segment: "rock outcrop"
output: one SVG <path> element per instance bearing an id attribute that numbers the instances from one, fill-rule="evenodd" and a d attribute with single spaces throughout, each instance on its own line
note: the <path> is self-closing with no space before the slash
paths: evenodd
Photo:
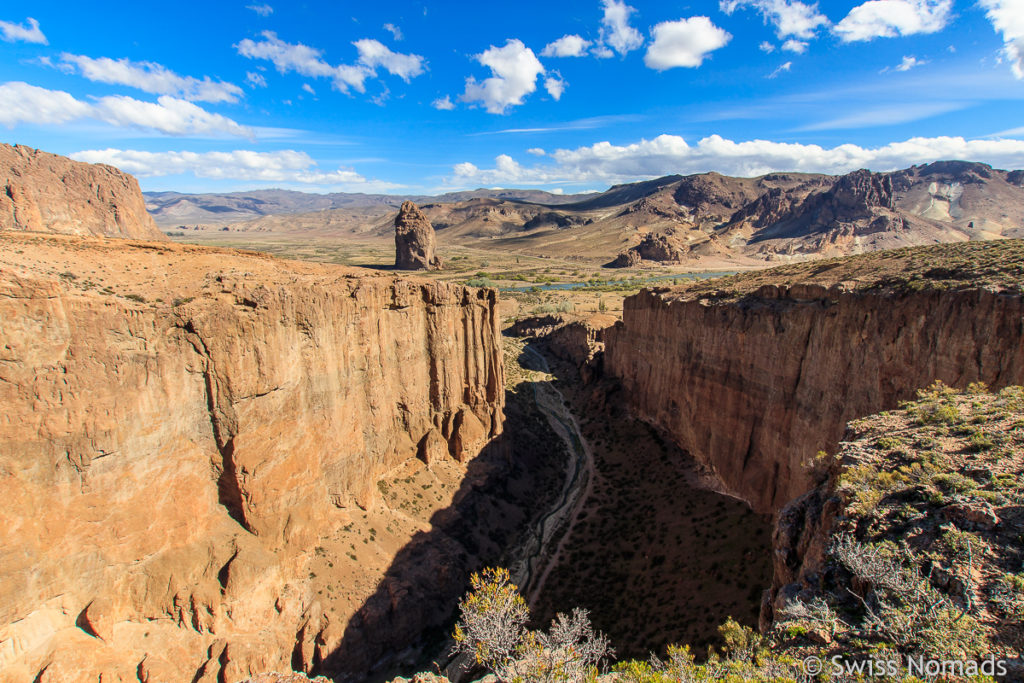
<path id="1" fill-rule="evenodd" d="M 977 380 L 995 387 L 1024 382 L 1024 302 L 1020 290 L 1021 242 L 1006 241 L 910 249 L 830 262 L 814 267 L 779 269 L 737 277 L 718 285 L 712 281 L 687 290 L 645 290 L 625 300 L 623 320 L 605 335 L 605 373 L 621 380 L 633 410 L 711 468 L 730 491 L 748 501 L 760 512 L 774 512 L 811 487 L 805 463 L 817 450 L 834 450 L 848 420 L 892 407 L 936 379 L 958 387 Z M 883 264 L 888 275 L 875 271 L 857 280 L 873 264 Z M 1010 290 L 995 274 L 1001 273 L 1017 285 Z"/>
<path id="2" fill-rule="evenodd" d="M 435 254 L 436 246 L 435 232 L 430 221 L 412 201 L 404 201 L 394 221 L 396 250 L 396 268 L 406 270 L 434 270 L 443 267 L 440 258 Z"/>
<path id="3" fill-rule="evenodd" d="M 166 239 L 146 210 L 145 203 L 135 178 L 108 165 L 84 163 L 24 146 L 0 145 L 0 230 L 12 230 L 81 235 L 95 235 L 141 239 Z"/>
<path id="4" fill-rule="evenodd" d="M 668 234 L 647 233 L 638 244 L 619 254 L 615 260 L 608 264 L 608 267 L 634 267 L 641 264 L 644 260 L 662 263 L 678 263 L 686 254 L 688 250 L 685 246 L 679 244 L 678 240 L 674 239 L 674 232 L 670 230 Z"/>
<path id="5" fill-rule="evenodd" d="M 174 244 L 4 233 L 0 235 L 0 406 L 0 528 L 0 681 L 152 680 L 232 681 L 264 671 L 371 665 L 385 649 L 408 643 L 425 625 L 392 613 L 411 594 L 428 610 L 442 580 L 424 554 L 450 552 L 447 590 L 460 595 L 464 576 L 453 568 L 463 548 L 451 539 L 435 546 L 413 545 L 441 522 L 431 514 L 449 505 L 470 460 L 503 430 L 503 364 L 494 290 L 363 274 L 328 266 Z M 384 577 L 402 547 L 427 573 L 418 587 L 398 573 Z M 337 655 L 342 639 L 362 642 L 356 662 Z M 426 446 L 432 455 L 429 469 L 419 457 Z M 401 486 L 417 490 L 403 498 L 394 493 Z M 376 590 L 384 599 L 366 602 Z"/>

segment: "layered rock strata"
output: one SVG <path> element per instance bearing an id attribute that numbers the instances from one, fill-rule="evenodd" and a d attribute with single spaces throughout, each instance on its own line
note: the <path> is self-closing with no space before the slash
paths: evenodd
<path id="1" fill-rule="evenodd" d="M 889 408 L 938 379 L 957 387 L 978 380 L 995 387 L 1024 382 L 1024 304 L 1019 291 L 967 284 L 955 289 L 848 285 L 780 284 L 790 278 L 777 276 L 775 282 L 744 292 L 645 290 L 625 300 L 623 321 L 606 334 L 604 372 L 621 380 L 633 409 L 712 469 L 731 492 L 749 501 L 757 511 L 774 512 L 812 486 L 804 464 L 819 450 L 834 450 L 848 420 Z M 943 246 L 897 252 L 924 269 L 933 257 L 940 264 Z M 971 246 L 979 263 L 1019 242 Z M 940 278 L 951 271 L 938 268 L 931 270 Z M 771 271 L 758 279 L 771 281 Z"/>
<path id="2" fill-rule="evenodd" d="M 83 163 L 21 145 L 15 146 L 0 144 L 0 230 L 10 230 L 147 239 L 166 239 L 146 210 L 145 203 L 135 178 L 108 165 Z"/>
<path id="3" fill-rule="evenodd" d="M 233 680 L 268 670 L 316 670 L 350 637 L 378 643 L 407 640 L 421 628 L 384 611 L 353 619 L 361 603 L 376 590 L 396 551 L 431 529 L 430 514 L 451 502 L 434 494 L 446 481 L 461 482 L 466 464 L 502 431 L 503 365 L 494 291 L 426 281 L 402 280 L 236 252 L 164 244 L 10 234 L 0 236 L 0 466 L 0 577 L 0 681 L 157 680 Z M 399 515 L 382 494 L 415 479 L 419 497 Z M 392 606 L 409 587 L 392 582 Z"/>

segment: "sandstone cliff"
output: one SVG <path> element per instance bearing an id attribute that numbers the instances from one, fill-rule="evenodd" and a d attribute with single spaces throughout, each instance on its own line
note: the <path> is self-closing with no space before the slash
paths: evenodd
<path id="1" fill-rule="evenodd" d="M 606 334 L 605 372 L 621 380 L 634 410 L 711 468 L 731 492 L 749 501 L 759 511 L 772 512 L 811 487 L 804 463 L 820 449 L 834 449 L 848 420 L 889 408 L 938 378 L 955 387 L 979 380 L 996 387 L 1024 381 L 1024 310 L 1018 270 L 1024 262 L 1022 242 L 1009 241 L 917 248 L 763 271 L 679 290 L 645 290 L 625 300 L 623 321 Z"/>
<path id="2" fill-rule="evenodd" d="M 0 145 L 0 182 L 4 186 L 0 196 L 0 230 L 11 230 L 83 235 L 96 235 L 142 239 L 166 239 L 146 210 L 145 203 L 135 178 L 107 165 L 77 162 L 64 157 L 23 146 Z"/>
<path id="3" fill-rule="evenodd" d="M 503 366 L 493 290 L 357 274 L 334 267 L 283 261 L 257 255 L 174 245 L 6 233 L 0 236 L 0 499 L 0 576 L 0 681 L 11 681 L 141 680 L 236 680 L 265 670 L 315 669 L 336 653 L 344 636 L 369 642 L 356 666 L 369 666 L 384 647 L 405 642 L 421 628 L 389 613 L 415 586 L 383 577 L 396 552 L 432 529 L 431 513 L 448 505 L 465 474 L 465 464 L 502 430 Z M 354 616 L 375 590 L 391 597 L 375 612 Z M 390 487 L 415 487 L 419 497 L 396 500 Z M 450 573 L 454 591 L 461 592 L 461 574 Z M 433 573 L 422 580 L 436 587 L 440 578 Z M 451 553 L 466 552 L 450 541 Z"/>

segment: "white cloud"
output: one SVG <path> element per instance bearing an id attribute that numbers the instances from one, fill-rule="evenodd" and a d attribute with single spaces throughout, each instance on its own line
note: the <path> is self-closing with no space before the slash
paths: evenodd
<path id="1" fill-rule="evenodd" d="M 236 85 L 222 81 L 214 81 L 207 76 L 201 80 L 188 76 L 182 76 L 160 64 L 151 62 L 134 62 L 128 59 L 95 58 L 63 52 L 61 68 L 69 72 L 77 72 L 90 81 L 127 86 L 149 93 L 161 95 L 170 95 L 188 100 L 216 103 L 223 102 L 237 102 L 243 91 Z"/>
<path id="2" fill-rule="evenodd" d="M 766 23 L 771 23 L 780 39 L 789 36 L 802 39 L 809 39 L 813 37 L 818 27 L 830 25 L 828 19 L 818 11 L 817 2 L 809 5 L 797 0 L 720 0 L 719 8 L 724 13 L 731 14 L 740 7 L 751 7 L 762 15 Z"/>
<path id="3" fill-rule="evenodd" d="M 364 39 L 353 42 L 359 54 L 359 62 L 372 70 L 382 67 L 392 74 L 398 76 L 407 82 L 412 78 L 423 73 L 423 57 L 413 54 L 403 54 L 394 52 L 378 41 L 370 39 Z"/>
<path id="4" fill-rule="evenodd" d="M 952 4 L 952 0 L 869 0 L 855 7 L 833 29 L 843 42 L 865 41 L 880 37 L 891 37 L 904 36 L 922 33 L 934 33 L 943 29 L 949 21 Z"/>
<path id="5" fill-rule="evenodd" d="M 450 96 L 446 95 L 445 97 L 436 99 L 432 102 L 432 106 L 436 109 L 444 111 L 450 111 L 455 109 L 455 104 L 451 100 Z"/>
<path id="6" fill-rule="evenodd" d="M 331 79 L 335 88 L 346 93 L 350 88 L 362 93 L 366 91 L 365 82 L 368 78 L 375 77 L 377 68 L 382 67 L 390 73 L 406 80 L 423 73 L 423 58 L 417 55 L 407 55 L 393 52 L 377 40 L 363 39 L 353 43 L 359 53 L 359 63 L 350 65 L 345 64 L 334 66 L 325 61 L 321 50 L 298 43 L 294 44 L 283 41 L 272 31 L 263 31 L 261 40 L 244 39 L 234 46 L 242 56 L 254 59 L 264 59 L 272 62 L 280 73 L 294 72 L 309 77 Z"/>
<path id="7" fill-rule="evenodd" d="M 759 49 L 768 54 L 770 54 L 774 52 L 776 48 L 773 44 L 767 41 L 760 42 Z"/>
<path id="8" fill-rule="evenodd" d="M 0 124 L 10 127 L 22 122 L 38 124 L 59 124 L 89 116 L 92 110 L 89 104 L 77 100 L 67 92 L 50 90 L 20 82 L 8 82 L 0 86 Z"/>
<path id="9" fill-rule="evenodd" d="M 553 75 L 546 78 L 544 84 L 546 90 L 556 101 L 560 100 L 561 96 L 566 88 L 567 84 L 556 71 Z"/>
<path id="10" fill-rule="evenodd" d="M 808 43 L 806 42 L 794 39 L 788 39 L 781 45 L 781 50 L 793 52 L 797 54 L 801 54 L 805 53 L 808 47 Z"/>
<path id="11" fill-rule="evenodd" d="M 333 77 L 336 69 L 324 61 L 320 50 L 301 44 L 292 44 L 281 41 L 273 31 L 265 31 L 261 34 L 264 39 L 258 42 L 248 39 L 241 40 L 235 47 L 240 54 L 251 59 L 261 59 L 271 61 L 280 73 L 294 72 L 311 77 Z"/>
<path id="12" fill-rule="evenodd" d="M 904 56 L 902 59 L 900 64 L 894 67 L 897 71 L 904 72 L 927 63 L 927 61 L 918 60 L 915 56 Z"/>
<path id="13" fill-rule="evenodd" d="M 270 5 L 266 4 L 259 5 L 250 5 L 246 8 L 255 12 L 261 16 L 266 17 L 272 14 L 274 10 Z"/>
<path id="14" fill-rule="evenodd" d="M 504 114 L 509 107 L 522 104 L 525 96 L 535 91 L 537 78 L 546 71 L 533 52 L 517 39 L 509 39 L 502 48 L 492 46 L 481 54 L 474 56 L 477 61 L 490 69 L 493 75 L 482 82 L 478 82 L 472 77 L 467 78 L 465 92 L 460 99 L 468 103 L 481 102 L 489 113 Z"/>
<path id="15" fill-rule="evenodd" d="M 915 138 L 874 148 L 845 144 L 830 148 L 818 146 L 757 140 L 736 142 L 714 135 L 704 138 L 692 147 L 680 136 L 662 135 L 654 139 L 621 146 L 604 142 L 572 150 L 560 149 L 551 154 L 554 162 L 525 167 L 507 155 L 497 157 L 494 168 L 482 169 L 468 162 L 457 164 L 450 182 L 455 185 L 534 185 L 572 183 L 620 183 L 678 173 L 682 174 L 713 171 L 736 176 L 756 176 L 775 171 L 845 173 L 863 167 L 878 171 L 891 170 L 944 159 L 968 159 L 986 162 L 1002 168 L 1024 168 L 1024 140 L 1008 139 L 967 140 L 960 137 Z"/>
<path id="16" fill-rule="evenodd" d="M 48 40 L 39 27 L 39 22 L 33 18 L 29 17 L 26 21 L 26 25 L 20 25 L 12 22 L 0 21 L 0 36 L 6 42 L 23 42 L 48 45 Z"/>
<path id="17" fill-rule="evenodd" d="M 542 148 L 530 148 L 526 150 L 529 154 L 537 156 L 546 156 L 546 151 Z"/>
<path id="18" fill-rule="evenodd" d="M 1010 64 L 1014 76 L 1019 79 L 1024 79 L 1024 0 L 979 0 L 979 4 L 986 10 L 986 14 L 996 31 L 1001 32 L 1004 42 L 1003 54 Z"/>
<path id="19" fill-rule="evenodd" d="M 652 29 L 653 43 L 649 46 L 644 58 L 645 64 L 649 67 L 660 71 L 676 67 L 699 67 L 707 54 L 724 46 L 732 37 L 729 33 L 714 25 L 708 17 L 696 16 L 676 21 L 668 21 L 657 24 Z"/>
<path id="20" fill-rule="evenodd" d="M 545 46 L 541 52 L 541 56 L 550 57 L 581 57 L 586 56 L 588 49 L 592 43 L 575 34 L 569 34 L 562 37 Z"/>
<path id="21" fill-rule="evenodd" d="M 107 163 L 136 176 L 151 177 L 189 173 L 201 178 L 272 182 L 282 182 L 355 189 L 372 192 L 385 191 L 402 187 L 396 184 L 367 179 L 352 169 L 340 168 L 334 171 L 324 171 L 318 168 L 315 161 L 305 152 L 286 150 L 267 152 L 240 150 L 228 152 L 152 152 L 135 150 L 106 149 L 102 150 L 87 150 L 69 155 L 74 159 L 91 163 Z"/>
<path id="22" fill-rule="evenodd" d="M 792 65 L 792 61 L 787 61 L 774 70 L 772 73 L 767 76 L 770 80 L 775 78 L 782 73 L 790 71 Z"/>
<path id="23" fill-rule="evenodd" d="M 302 89 L 306 92 L 314 96 L 316 95 L 316 93 L 314 89 L 310 84 L 306 83 L 302 84 Z"/>
<path id="24" fill-rule="evenodd" d="M 246 81 L 252 88 L 264 88 L 268 86 L 264 76 L 255 72 L 246 72 Z"/>
<path id="25" fill-rule="evenodd" d="M 601 41 L 622 55 L 643 46 L 644 40 L 639 31 L 629 25 L 629 16 L 637 10 L 620 0 L 602 0 L 603 12 L 601 35 Z M 598 56 L 606 56 L 602 54 Z"/>
<path id="26" fill-rule="evenodd" d="M 383 24 L 383 28 L 392 34 L 394 40 L 399 41 L 403 40 L 404 36 L 400 28 L 396 25 L 389 23 Z"/>
<path id="27" fill-rule="evenodd" d="M 190 102 L 168 96 L 161 96 L 156 103 L 140 101 L 126 96 L 113 96 L 98 98 L 93 104 L 78 100 L 66 92 L 50 90 L 20 82 L 8 82 L 0 86 L 0 123 L 12 127 L 20 123 L 39 124 L 57 124 L 89 118 L 105 122 L 114 126 L 149 129 L 170 135 L 228 135 L 252 138 L 254 131 L 224 116 L 209 112 Z"/>
<path id="28" fill-rule="evenodd" d="M 224 116 L 207 111 L 188 101 L 168 96 L 161 96 L 156 103 L 140 101 L 126 96 L 110 96 L 98 99 L 93 107 L 93 117 L 117 126 L 153 129 L 169 135 L 211 135 L 224 134 L 242 137 L 253 137 L 253 131 Z"/>

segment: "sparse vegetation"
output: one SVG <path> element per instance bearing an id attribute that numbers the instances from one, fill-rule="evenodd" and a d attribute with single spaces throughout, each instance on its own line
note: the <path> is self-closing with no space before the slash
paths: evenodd
<path id="1" fill-rule="evenodd" d="M 457 651 L 470 655 L 476 663 L 495 673 L 504 683 L 577 683 L 592 679 L 600 662 L 613 654 L 606 637 L 592 628 L 586 610 L 576 609 L 569 615 L 557 614 L 548 632 L 527 629 L 529 610 L 505 568 L 489 568 L 471 576 L 472 591 L 460 602 L 460 618 L 453 634 Z"/>

